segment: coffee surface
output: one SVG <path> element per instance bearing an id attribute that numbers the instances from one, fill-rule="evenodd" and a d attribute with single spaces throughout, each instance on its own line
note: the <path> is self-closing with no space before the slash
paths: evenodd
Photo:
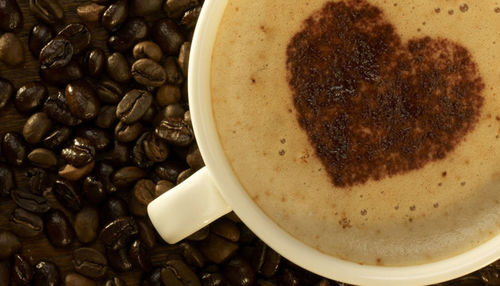
<path id="1" fill-rule="evenodd" d="M 299 2 L 258 0 L 254 1 L 230 0 L 221 23 L 213 54 L 211 87 L 214 115 L 223 148 L 238 178 L 248 193 L 267 215 L 293 236 L 323 252 L 358 263 L 386 265 L 409 265 L 429 262 L 459 254 L 489 239 L 499 232 L 500 206 L 496 193 L 500 180 L 500 119 L 497 81 L 500 77 L 497 67 L 500 59 L 495 52 L 500 36 L 500 13 L 495 13 L 496 3 L 465 3 L 453 1 L 333 1 L 315 0 Z"/>

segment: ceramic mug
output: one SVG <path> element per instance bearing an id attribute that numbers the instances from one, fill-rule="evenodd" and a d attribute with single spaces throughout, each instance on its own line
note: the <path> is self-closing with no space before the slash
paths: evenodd
<path id="1" fill-rule="evenodd" d="M 163 239 L 170 243 L 175 243 L 186 237 L 227 213 L 233 210 L 250 229 L 268 245 L 287 259 L 316 274 L 347 283 L 366 285 L 421 285 L 441 282 L 461 276 L 486 266 L 500 257 L 500 235 L 479 246 L 457 256 L 439 261 L 421 265 L 397 267 L 362 265 L 327 255 L 299 241 L 283 230 L 268 217 L 264 213 L 247 194 L 239 182 L 225 156 L 219 140 L 213 117 L 210 92 L 210 67 L 213 47 L 220 22 L 228 0 L 206 0 L 202 9 L 194 35 L 190 55 L 188 82 L 189 96 L 189 104 L 193 127 L 199 148 L 206 166 L 198 171 L 185 181 L 152 202 L 148 207 L 149 217 Z"/>

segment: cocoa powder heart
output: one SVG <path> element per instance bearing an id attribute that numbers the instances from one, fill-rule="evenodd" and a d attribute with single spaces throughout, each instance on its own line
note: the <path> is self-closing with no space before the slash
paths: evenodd
<path id="1" fill-rule="evenodd" d="M 298 119 L 335 186 L 347 187 L 418 169 L 433 161 L 442 160 L 455 148 L 474 127 L 478 120 L 484 100 L 482 96 L 484 85 L 472 56 L 468 50 L 460 44 L 447 39 L 426 37 L 412 39 L 403 44 L 393 25 L 385 18 L 381 10 L 363 0 L 329 2 L 319 11 L 305 21 L 302 30 L 293 37 L 287 49 L 288 80 L 291 88 Z"/>

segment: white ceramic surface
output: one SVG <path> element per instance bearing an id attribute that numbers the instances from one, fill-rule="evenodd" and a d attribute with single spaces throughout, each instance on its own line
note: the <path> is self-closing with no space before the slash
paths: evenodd
<path id="1" fill-rule="evenodd" d="M 198 21 L 191 49 L 189 69 L 189 102 L 193 126 L 200 151 L 207 166 L 175 188 L 169 191 L 148 205 L 148 213 L 154 225 L 162 237 L 170 243 L 178 241 L 223 215 L 232 209 L 244 222 L 255 233 L 266 243 L 286 258 L 310 271 L 329 278 L 353 284 L 366 285 L 422 285 L 446 281 L 469 273 L 489 264 L 500 257 L 500 235 L 484 244 L 458 256 L 437 262 L 416 266 L 394 267 L 361 265 L 326 255 L 300 242 L 281 229 L 259 209 L 240 185 L 224 155 L 216 131 L 212 113 L 210 97 L 210 68 L 212 51 L 218 26 L 228 0 L 206 0 Z"/>

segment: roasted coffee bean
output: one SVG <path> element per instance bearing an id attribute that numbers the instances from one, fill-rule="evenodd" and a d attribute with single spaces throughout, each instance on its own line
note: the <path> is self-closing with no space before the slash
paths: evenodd
<path id="1" fill-rule="evenodd" d="M 26 182 L 28 186 L 30 191 L 34 194 L 42 195 L 44 191 L 51 189 L 52 183 L 49 174 L 44 170 L 40 168 L 29 168 L 24 174 L 24 182 Z"/>
<path id="2" fill-rule="evenodd" d="M 133 89 L 126 94 L 121 100 L 116 109 L 116 117 L 125 123 L 131 124 L 139 120 L 144 114 L 150 106 L 153 100 L 152 95 L 148 92 L 143 90 Z"/>
<path id="3" fill-rule="evenodd" d="M 102 161 L 97 164 L 96 171 L 96 175 L 99 180 L 102 181 L 105 187 L 107 193 L 113 193 L 117 191 L 116 187 L 112 182 L 112 175 L 114 174 L 114 170 L 113 166 L 105 162 Z"/>
<path id="4" fill-rule="evenodd" d="M 149 272 L 152 268 L 151 258 L 147 249 L 145 245 L 139 240 L 135 240 L 131 245 L 129 251 L 129 256 L 132 263 L 134 265 L 138 268 L 142 270 L 142 271 Z"/>
<path id="5" fill-rule="evenodd" d="M 76 167 L 82 167 L 88 164 L 94 160 L 95 152 L 95 148 L 93 144 L 89 139 L 81 137 L 76 137 L 73 141 L 72 145 L 66 148 L 62 149 L 61 156 L 70 164 Z"/>
<path id="6" fill-rule="evenodd" d="M 124 23 L 128 16 L 128 5 L 126 0 L 119 0 L 114 3 L 108 6 L 108 7 L 104 12 L 101 23 L 102 23 L 103 27 L 109 31 L 115 31 Z"/>
<path id="7" fill-rule="evenodd" d="M 134 141 L 141 133 L 143 128 L 141 123 L 137 122 L 130 125 L 120 121 L 115 127 L 114 133 L 117 140 L 121 142 L 126 143 Z"/>
<path id="8" fill-rule="evenodd" d="M 101 231 L 99 237 L 105 246 L 112 249 L 117 250 L 125 246 L 130 239 L 138 233 L 137 226 L 134 219 L 131 217 L 120 217 L 107 224 Z"/>
<path id="9" fill-rule="evenodd" d="M 205 258 L 197 248 L 191 244 L 187 242 L 182 242 L 180 246 L 182 250 L 182 255 L 184 259 L 188 264 L 197 268 L 201 268 L 205 266 L 206 260 Z"/>
<path id="10" fill-rule="evenodd" d="M 162 140 L 157 137 L 150 132 L 143 142 L 143 148 L 144 152 L 148 159 L 154 162 L 162 162 L 166 160 L 169 156 L 170 152 L 168 145 Z"/>
<path id="11" fill-rule="evenodd" d="M 208 238 L 200 243 L 200 249 L 204 256 L 211 261 L 218 264 L 228 259 L 238 248 L 238 244 L 231 242 L 211 233 Z"/>
<path id="12" fill-rule="evenodd" d="M 177 176 L 176 184 L 179 184 L 191 176 L 195 171 L 193 169 L 189 168 L 180 173 L 178 177 Z"/>
<path id="13" fill-rule="evenodd" d="M 91 41 L 91 33 L 87 27 L 84 24 L 76 23 L 66 25 L 57 35 L 56 38 L 60 38 L 68 40 L 70 42 L 73 49 L 73 53 L 76 55 L 79 54 L 83 51 L 90 45 Z"/>
<path id="14" fill-rule="evenodd" d="M 10 258 L 10 256 L 14 254 L 19 252 L 21 249 L 21 243 L 19 239 L 16 235 L 9 231 L 0 231 L 0 260 Z"/>
<path id="15" fill-rule="evenodd" d="M 181 30 L 175 22 L 169 18 L 164 18 L 157 21 L 154 25 L 152 29 L 152 36 L 154 40 L 161 48 L 166 55 L 177 55 L 181 46 L 185 40 L 183 34 Z"/>
<path id="16" fill-rule="evenodd" d="M 165 180 L 162 180 L 158 181 L 155 187 L 155 196 L 157 197 L 163 194 L 174 187 L 175 186 L 172 182 Z"/>
<path id="17" fill-rule="evenodd" d="M 128 216 L 128 208 L 127 203 L 123 200 L 117 197 L 109 197 L 100 207 L 100 219 L 102 225 L 106 225 L 121 217 Z"/>
<path id="18" fill-rule="evenodd" d="M 83 74 L 80 66 L 74 61 L 70 61 L 66 66 L 60 68 L 54 69 L 40 69 L 40 75 L 43 80 L 47 83 L 53 85 L 64 85 L 72 81 L 80 79 L 83 77 Z"/>
<path id="19" fill-rule="evenodd" d="M 28 46 L 32 54 L 36 58 L 38 58 L 42 49 L 47 43 L 51 41 L 54 36 L 52 29 L 48 26 L 44 24 L 40 24 L 33 26 L 30 32 L 28 42 Z"/>
<path id="20" fill-rule="evenodd" d="M 150 274 L 146 274 L 142 281 L 142 282 L 141 286 L 160 286 L 164 285 L 161 280 L 161 274 L 162 268 L 158 267 L 156 267 Z"/>
<path id="21" fill-rule="evenodd" d="M 94 89 L 88 82 L 83 80 L 79 80 L 70 83 L 66 86 L 65 93 L 69 109 L 74 116 L 84 120 L 88 120 L 96 117 L 99 111 L 100 103 L 97 97 Z"/>
<path id="22" fill-rule="evenodd" d="M 205 227 L 201 229 L 192 234 L 186 238 L 186 240 L 193 241 L 201 241 L 207 239 L 210 233 L 209 228 L 207 227 Z"/>
<path id="23" fill-rule="evenodd" d="M 131 3 L 131 10 L 135 15 L 142 16 L 146 16 L 153 13 L 158 11 L 162 9 L 162 4 L 166 1 L 160 0 L 132 0 Z"/>
<path id="24" fill-rule="evenodd" d="M 87 176 L 84 180 L 83 185 L 82 194 L 85 200 L 86 201 L 92 204 L 98 204 L 102 202 L 106 197 L 106 189 L 104 183 L 100 180 L 98 179 L 94 176 Z"/>
<path id="25" fill-rule="evenodd" d="M 13 258 L 13 266 L 11 278 L 15 285 L 29 285 L 33 277 L 33 273 L 31 265 L 27 259 L 21 255 L 19 254 L 15 254 Z"/>
<path id="26" fill-rule="evenodd" d="M 31 113 L 39 108 L 47 97 L 48 93 L 46 86 L 43 83 L 36 81 L 25 84 L 17 90 L 14 103 L 17 110 L 22 113 Z"/>
<path id="27" fill-rule="evenodd" d="M 181 98 L 181 92 L 179 87 L 174 85 L 167 84 L 162 86 L 157 90 L 156 97 L 156 101 L 159 105 L 163 107 L 169 105 L 177 103 Z"/>
<path id="28" fill-rule="evenodd" d="M 100 111 L 96 119 L 96 125 L 101 128 L 109 128 L 113 126 L 118 120 L 116 116 L 116 106 L 114 105 L 106 105 L 101 107 Z"/>
<path id="29" fill-rule="evenodd" d="M 77 211 L 81 209 L 82 205 L 82 200 L 78 191 L 77 191 L 72 183 L 64 180 L 58 179 L 53 183 L 52 191 L 54 195 L 61 205 L 68 209 L 72 211 Z"/>
<path id="30" fill-rule="evenodd" d="M 2 109 L 7 103 L 12 96 L 13 92 L 14 92 L 14 88 L 11 82 L 6 79 L 2 78 L 0 78 L 0 109 Z"/>
<path id="31" fill-rule="evenodd" d="M 123 91 L 118 83 L 115 82 L 110 80 L 102 80 L 97 86 L 97 94 L 100 100 L 105 103 L 111 104 L 118 103 L 122 97 L 123 93 Z"/>
<path id="32" fill-rule="evenodd" d="M 190 111 L 189 110 L 185 112 L 184 115 L 184 121 L 190 125 L 191 127 L 192 125 L 192 123 Z"/>
<path id="33" fill-rule="evenodd" d="M 9 196 L 11 192 L 11 190 L 15 188 L 15 183 L 13 173 L 11 169 L 10 169 L 5 165 L 0 163 L 0 196 L 5 197 L 5 196 Z"/>
<path id="34" fill-rule="evenodd" d="M 180 104 L 179 103 L 175 103 L 169 105 L 164 108 L 163 113 L 164 118 L 178 118 L 183 119 L 185 111 L 184 107 Z"/>
<path id="35" fill-rule="evenodd" d="M 162 66 L 153 60 L 148 58 L 143 58 L 138 60 L 132 65 L 132 69 L 131 71 L 132 75 L 136 81 L 140 84 L 147 86 L 158 87 L 162 85 L 166 80 L 166 75 L 165 71 Z"/>
<path id="36" fill-rule="evenodd" d="M 105 6 L 94 3 L 89 3 L 87 4 L 81 5 L 76 8 L 77 15 L 85 22 L 99 22 L 106 8 Z"/>
<path id="37" fill-rule="evenodd" d="M 82 167 L 78 168 L 72 165 L 68 164 L 63 167 L 59 170 L 58 175 L 63 178 L 70 181 L 77 181 L 89 174 L 93 169 L 96 161 L 92 161 L 92 162 Z"/>
<path id="38" fill-rule="evenodd" d="M 92 127 L 82 127 L 77 130 L 76 135 L 82 138 L 89 140 L 91 144 L 95 147 L 96 151 L 101 151 L 105 149 L 110 145 L 111 141 L 111 136 L 106 130 L 98 128 Z"/>
<path id="39" fill-rule="evenodd" d="M 199 6 L 185 12 L 180 22 L 184 29 L 187 30 L 194 29 L 200 14 L 201 10 L 201 6 Z"/>
<path id="40" fill-rule="evenodd" d="M 15 208 L 11 214 L 9 218 L 9 225 L 14 233 L 21 237 L 34 237 L 38 235 L 43 232 L 43 221 L 40 216 L 33 213 L 27 211 L 21 208 Z"/>
<path id="41" fill-rule="evenodd" d="M 163 66 L 165 70 L 166 74 L 166 79 L 167 83 L 169 83 L 173 85 L 180 85 L 183 81 L 184 80 L 182 72 L 179 67 L 177 62 L 177 58 L 173 57 L 167 57 Z"/>
<path id="42" fill-rule="evenodd" d="M 91 48 L 85 55 L 83 61 L 83 67 L 89 76 L 94 77 L 100 75 L 104 68 L 105 64 L 105 54 L 103 50 L 99 48 Z"/>
<path id="43" fill-rule="evenodd" d="M 61 21 L 64 17 L 64 11 L 62 7 L 57 0 L 29 0 L 29 6 L 30 10 L 34 15 L 34 16 L 43 21 L 49 24 L 55 24 Z"/>
<path id="44" fill-rule="evenodd" d="M 85 207 L 80 211 L 76 214 L 74 225 L 76 235 L 79 241 L 83 243 L 89 243 L 95 240 L 97 236 L 97 234 L 99 223 L 98 211 L 94 208 L 89 207 Z"/>
<path id="45" fill-rule="evenodd" d="M 106 256 L 108 260 L 109 264 L 115 271 L 122 272 L 126 272 L 131 271 L 133 267 L 132 263 L 129 258 L 127 250 L 125 248 L 121 248 L 117 249 L 107 248 L 106 251 Z"/>
<path id="46" fill-rule="evenodd" d="M 160 47 L 155 43 L 151 41 L 144 41 L 136 44 L 133 49 L 133 55 L 136 60 L 144 58 L 148 58 L 154 61 L 158 62 L 162 59 L 163 55 L 163 53 Z M 146 1 L 141 1 L 141 3 L 148 2 Z M 155 0 L 149 0 L 152 1 L 157 1 Z"/>
<path id="47" fill-rule="evenodd" d="M 280 272 L 279 278 L 283 285 L 290 286 L 297 286 L 302 285 L 302 284 L 298 276 L 291 269 L 287 267 L 287 268 L 282 269 Z"/>
<path id="48" fill-rule="evenodd" d="M 47 135 L 42 141 L 42 144 L 46 147 L 53 150 L 58 148 L 59 147 L 69 139 L 71 135 L 71 129 L 67 127 L 58 127 Z"/>
<path id="49" fill-rule="evenodd" d="M 11 285 L 10 269 L 11 269 L 10 261 L 6 259 L 7 260 L 0 261 L 0 285 Z"/>
<path id="50" fill-rule="evenodd" d="M 188 73 L 189 55 L 190 55 L 191 43 L 189 42 L 184 42 L 181 47 L 179 52 L 178 61 L 179 66 L 185 77 Z"/>
<path id="51" fill-rule="evenodd" d="M 76 273 L 69 273 L 65 276 L 64 281 L 64 285 L 67 286 L 97 286 L 96 282 Z"/>
<path id="52" fill-rule="evenodd" d="M 155 185 L 153 181 L 145 179 L 142 179 L 137 182 L 133 188 L 132 197 L 130 201 L 130 209 L 133 214 L 139 216 L 147 216 L 147 206 L 151 201 L 155 199 Z"/>
<path id="53" fill-rule="evenodd" d="M 157 126 L 155 130 L 155 134 L 159 137 L 165 140 L 170 144 L 178 146 L 187 146 L 194 140 L 194 136 L 190 126 L 181 119 L 177 118 L 166 118 L 160 122 L 159 126 Z"/>
<path id="54" fill-rule="evenodd" d="M 211 223 L 210 228 L 211 232 L 231 241 L 236 242 L 238 241 L 240 236 L 240 232 L 238 226 L 233 222 L 225 218 L 221 218 L 216 221 L 212 224 Z"/>
<path id="55" fill-rule="evenodd" d="M 144 143 L 148 137 L 150 133 L 149 132 L 145 132 L 136 142 L 136 143 L 132 149 L 131 158 L 135 165 L 141 168 L 148 168 L 154 165 L 154 162 L 150 160 L 149 159 L 146 155 L 144 149 Z"/>
<path id="56" fill-rule="evenodd" d="M 154 229 L 149 219 L 141 219 L 136 221 L 139 234 L 139 239 L 150 249 L 151 249 L 155 246 L 156 242 L 156 238 Z"/>
<path id="57" fill-rule="evenodd" d="M 107 58 L 106 66 L 108 75 L 117 82 L 121 83 L 125 83 L 130 80 L 132 76 L 128 62 L 124 55 L 120 53 L 116 52 Z"/>
<path id="58" fill-rule="evenodd" d="M 4 33 L 0 38 L 0 60 L 6 64 L 10 66 L 15 66 L 19 65 L 23 63 L 25 59 L 23 46 L 21 41 L 17 35 L 12 33 Z"/>
<path id="59" fill-rule="evenodd" d="M 73 57 L 74 52 L 74 48 L 70 41 L 64 38 L 60 38 L 56 37 L 46 44 L 42 49 L 39 56 L 40 61 L 42 69 L 57 69 L 67 65 Z"/>
<path id="60" fill-rule="evenodd" d="M 24 162 L 27 155 L 27 151 L 28 147 L 24 140 L 20 134 L 15 132 L 8 132 L 4 134 L 2 142 L 2 151 L 7 163 L 17 166 L 21 166 Z"/>
<path id="61" fill-rule="evenodd" d="M 105 282 L 104 286 L 127 286 L 127 285 L 123 280 L 118 277 L 112 277 Z"/>
<path id="62" fill-rule="evenodd" d="M 131 49 L 135 44 L 146 39 L 148 35 L 149 31 L 148 26 L 146 22 L 143 18 L 131 18 L 124 23 L 116 33 L 109 38 L 108 42 L 108 46 L 112 49 L 121 52 Z"/>
<path id="63" fill-rule="evenodd" d="M 55 94 L 53 94 L 48 97 L 44 104 L 43 111 L 52 119 L 62 124 L 69 126 L 74 126 L 80 124 L 82 120 L 73 116 L 69 109 L 67 102 L 66 97 L 62 92 L 58 92 Z"/>
<path id="64" fill-rule="evenodd" d="M 255 281 L 256 275 L 249 263 L 244 260 L 240 258 L 234 258 L 228 262 L 224 269 L 224 273 L 226 278 L 231 285 L 243 285 L 241 286 L 253 285 Z"/>
<path id="65" fill-rule="evenodd" d="M 54 152 L 48 149 L 42 148 L 36 148 L 29 153 L 27 157 L 30 162 L 34 165 L 43 168 L 50 168 L 56 166 L 58 162 L 58 160 Z"/>
<path id="66" fill-rule="evenodd" d="M 58 266 L 52 262 L 48 261 L 40 261 L 35 265 L 34 270 L 33 281 L 32 279 L 33 286 L 58 286 L 60 281 L 60 276 Z"/>
<path id="67" fill-rule="evenodd" d="M 85 276 L 90 278 L 97 279 L 102 278 L 106 274 L 107 268 L 107 262 L 106 257 L 94 248 L 85 248 L 79 248 L 73 251 L 73 264 L 75 271 Z"/>
<path id="68" fill-rule="evenodd" d="M 20 9 L 18 5 L 16 0 L 4 0 L 0 2 L 0 30 L 9 31 L 11 32 L 21 27 L 23 23 L 23 17 Z"/>
<path id="69" fill-rule="evenodd" d="M 110 159 L 112 163 L 118 166 L 121 165 L 126 165 L 129 161 L 129 155 L 130 151 L 128 145 L 119 141 L 115 140 L 114 145 L 112 151 L 110 155 Z"/>
<path id="70" fill-rule="evenodd" d="M 36 144 L 40 142 L 47 134 L 51 130 L 52 123 L 50 119 L 44 112 L 39 112 L 34 114 L 25 122 L 22 133 L 26 141 L 31 144 Z"/>
<path id="71" fill-rule="evenodd" d="M 181 163 L 177 161 L 170 160 L 157 165 L 154 171 L 156 175 L 157 176 L 162 180 L 167 180 L 171 182 L 176 182 L 178 176 L 185 168 L 185 166 L 181 164 Z"/>
<path id="72" fill-rule="evenodd" d="M 196 274 L 181 260 L 177 259 L 172 259 L 167 261 L 165 266 L 161 272 L 161 280 L 164 285 L 193 285 L 193 286 L 197 285 L 202 286 Z"/>
<path id="73" fill-rule="evenodd" d="M 47 237 L 51 244 L 56 247 L 64 247 L 69 246 L 73 242 L 75 234 L 71 224 L 65 214 L 61 211 L 57 209 L 52 209 L 45 215 L 44 222 Z"/>
<path id="74" fill-rule="evenodd" d="M 188 153 L 186 157 L 186 161 L 187 163 L 192 169 L 197 170 L 201 168 L 205 165 L 199 149 L 196 143 L 193 143 L 190 147 Z"/>
<path id="75" fill-rule="evenodd" d="M 153 102 L 141 118 L 141 122 L 142 122 L 148 125 L 152 125 L 155 118 L 158 112 L 158 108 L 157 107 Z"/>
<path id="76" fill-rule="evenodd" d="M 11 196 L 14 202 L 20 207 L 28 211 L 39 213 L 44 213 L 51 209 L 50 208 L 45 197 L 33 194 L 27 191 L 16 189 L 18 190 L 12 190 Z"/>
<path id="77" fill-rule="evenodd" d="M 201 279 L 202 285 L 207 286 L 220 286 L 227 285 L 224 278 L 222 274 L 218 272 L 212 272 L 214 273 L 209 272 L 205 272 L 201 274 Z"/>
<path id="78" fill-rule="evenodd" d="M 259 273 L 268 278 L 269 278 L 275 275 L 280 265 L 281 261 L 281 257 L 278 253 L 271 249 L 271 248 L 267 247 L 263 263 L 259 270 Z"/>
<path id="79" fill-rule="evenodd" d="M 199 1 L 197 0 L 167 0 L 165 4 L 165 10 L 171 18 L 176 18 L 180 17 L 183 13 L 189 9 L 190 9 L 199 5 Z"/>

